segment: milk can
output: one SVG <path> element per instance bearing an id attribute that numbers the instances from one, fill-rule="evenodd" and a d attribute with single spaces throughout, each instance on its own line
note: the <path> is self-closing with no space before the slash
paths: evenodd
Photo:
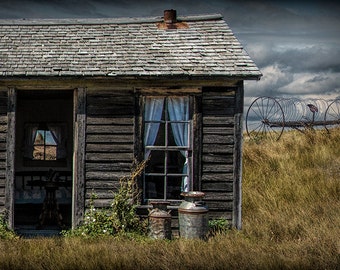
<path id="1" fill-rule="evenodd" d="M 149 235 L 151 238 L 158 239 L 171 239 L 172 232 L 171 231 L 171 216 L 170 211 L 167 211 L 167 207 L 169 204 L 169 202 L 163 201 L 153 201 L 149 203 L 152 204 L 153 208 L 149 213 L 148 217 L 149 223 Z"/>
<path id="2" fill-rule="evenodd" d="M 208 208 L 202 200 L 205 194 L 203 192 L 193 191 L 188 192 L 182 192 L 181 194 L 185 199 L 180 205 L 178 211 L 180 236 L 184 238 L 190 239 L 197 238 L 204 239 L 208 232 Z"/>

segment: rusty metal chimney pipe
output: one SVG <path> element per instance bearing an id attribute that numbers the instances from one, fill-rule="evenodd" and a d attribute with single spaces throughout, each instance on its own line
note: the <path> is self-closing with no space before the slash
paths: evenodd
<path id="1" fill-rule="evenodd" d="M 164 13 L 164 22 L 167 24 L 172 24 L 177 23 L 177 14 L 176 10 L 170 9 L 172 10 L 165 10 Z"/>

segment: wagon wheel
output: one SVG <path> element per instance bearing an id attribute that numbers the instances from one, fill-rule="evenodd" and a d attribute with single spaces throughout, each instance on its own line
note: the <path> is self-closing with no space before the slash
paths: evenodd
<path id="1" fill-rule="evenodd" d="M 331 103 L 330 104 L 325 112 L 324 119 L 325 127 L 327 130 L 328 131 L 333 128 L 339 125 L 340 125 L 340 99 L 336 99 Z"/>
<path id="2" fill-rule="evenodd" d="M 284 113 L 281 106 L 274 98 L 266 97 L 259 97 L 253 101 L 248 110 L 246 116 L 246 130 L 249 137 L 253 139 L 258 140 L 264 138 L 269 138 L 273 140 L 279 140 L 283 132 L 285 120 Z"/>

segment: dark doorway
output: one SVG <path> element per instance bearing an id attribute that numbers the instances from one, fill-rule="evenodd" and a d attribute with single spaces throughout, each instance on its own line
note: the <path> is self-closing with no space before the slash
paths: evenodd
<path id="1" fill-rule="evenodd" d="M 15 164 L 14 203 L 14 227 L 20 235 L 30 234 L 34 235 L 55 234 L 62 229 L 71 228 L 72 202 L 73 122 L 73 91 L 55 91 L 45 90 L 33 91 L 23 90 L 17 92 L 16 131 Z"/>

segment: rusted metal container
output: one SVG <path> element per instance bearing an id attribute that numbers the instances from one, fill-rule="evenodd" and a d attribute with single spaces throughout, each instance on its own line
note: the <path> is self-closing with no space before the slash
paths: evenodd
<path id="1" fill-rule="evenodd" d="M 148 217 L 149 223 L 149 235 L 151 238 L 158 239 L 171 239 L 172 237 L 171 224 L 171 216 L 170 211 L 167 211 L 167 207 L 169 204 L 169 202 L 163 201 L 153 201 L 149 203 L 152 204 L 153 208 L 149 213 Z"/>
<path id="2" fill-rule="evenodd" d="M 180 194 L 186 199 L 180 204 L 178 211 L 180 237 L 191 239 L 197 238 L 204 239 L 208 232 L 208 208 L 202 200 L 205 194 L 203 192 L 193 191 L 188 192 L 184 192 Z"/>

